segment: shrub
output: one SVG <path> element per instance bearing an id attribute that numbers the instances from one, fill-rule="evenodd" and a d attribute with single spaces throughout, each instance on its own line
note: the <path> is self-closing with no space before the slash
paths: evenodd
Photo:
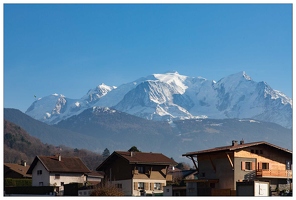
<path id="1" fill-rule="evenodd" d="M 124 196 L 124 193 L 119 189 L 114 186 L 109 184 L 104 184 L 106 185 L 101 185 L 94 189 L 91 194 L 90 196 Z"/>

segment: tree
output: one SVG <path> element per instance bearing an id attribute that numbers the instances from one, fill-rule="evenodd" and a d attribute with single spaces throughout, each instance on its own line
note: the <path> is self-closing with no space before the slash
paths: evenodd
<path id="1" fill-rule="evenodd" d="M 133 146 L 127 151 L 132 152 L 142 152 L 139 150 L 138 149 L 136 146 Z"/>
<path id="2" fill-rule="evenodd" d="M 181 162 L 177 164 L 176 168 L 180 169 L 181 170 L 189 170 L 190 169 L 190 165 L 187 163 Z"/>
<path id="3" fill-rule="evenodd" d="M 92 192 L 90 196 L 124 196 L 124 193 L 118 188 L 113 185 L 109 184 L 103 184 L 98 186 L 92 191 Z"/>
<path id="4" fill-rule="evenodd" d="M 109 152 L 108 148 L 104 148 L 106 149 L 104 150 L 102 155 L 104 160 L 108 157 L 110 156 L 110 150 Z"/>

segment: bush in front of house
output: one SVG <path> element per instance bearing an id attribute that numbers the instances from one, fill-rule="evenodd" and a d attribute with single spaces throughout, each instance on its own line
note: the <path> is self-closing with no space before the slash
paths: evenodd
<path id="1" fill-rule="evenodd" d="M 93 190 L 90 196 L 124 196 L 124 194 L 121 190 L 114 186 L 109 184 L 104 184 L 99 186 Z"/>
<path id="2" fill-rule="evenodd" d="M 13 187 L 28 186 L 32 186 L 32 179 L 19 179 L 9 178 L 5 178 L 4 182 L 4 186 L 7 187 Z"/>

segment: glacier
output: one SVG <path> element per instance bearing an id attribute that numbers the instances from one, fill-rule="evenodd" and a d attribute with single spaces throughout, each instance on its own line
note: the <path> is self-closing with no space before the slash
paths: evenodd
<path id="1" fill-rule="evenodd" d="M 89 90 L 84 96 L 79 99 L 71 99 L 62 95 L 55 94 L 44 97 L 33 102 L 26 112 L 30 116 L 48 124 L 55 124 L 72 116 L 77 115 L 86 109 L 93 107 L 108 107 L 140 117 L 151 120 L 164 120 L 169 121 L 187 119 L 201 119 L 205 118 L 218 119 L 230 118 L 245 119 L 250 119 L 276 123 L 288 128 L 292 128 L 292 100 L 280 91 L 272 89 L 265 81 L 256 82 L 243 71 L 224 77 L 217 81 L 213 80 L 208 80 L 202 77 L 193 77 L 182 75 L 177 72 L 169 72 L 161 74 L 153 74 L 130 82 L 119 86 L 108 86 L 103 83 L 94 88 Z"/>

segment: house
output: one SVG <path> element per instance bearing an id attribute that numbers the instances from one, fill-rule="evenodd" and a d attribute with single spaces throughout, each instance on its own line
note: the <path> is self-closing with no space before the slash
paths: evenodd
<path id="1" fill-rule="evenodd" d="M 239 143 L 234 140 L 231 145 L 227 146 L 213 148 L 194 152 L 190 152 L 182 155 L 189 158 L 194 164 L 198 172 L 198 179 L 194 180 L 186 180 L 187 191 L 187 195 L 213 195 L 213 192 L 220 190 L 220 195 L 223 193 L 233 194 L 236 189 L 236 182 L 247 181 L 252 181 L 256 180 L 269 182 L 271 191 L 290 189 L 292 180 L 292 151 L 263 141 L 259 142 L 245 143 L 242 139 Z M 230 192 L 226 192 L 227 189 Z"/>
<path id="2" fill-rule="evenodd" d="M 4 163 L 4 178 L 27 178 L 31 179 L 32 177 L 31 175 L 27 174 L 27 172 L 30 166 L 26 164 L 26 161 L 21 161 L 21 163 L 20 164 L 12 163 Z"/>
<path id="3" fill-rule="evenodd" d="M 53 156 L 36 156 L 31 165 L 27 173 L 32 175 L 32 186 L 56 186 L 60 188 L 58 192 L 63 191 L 64 184 L 75 183 L 80 183 L 84 184 L 86 180 L 85 173 L 89 173 L 91 172 L 78 157 L 63 157 L 60 155 Z"/>
<path id="4" fill-rule="evenodd" d="M 105 174 L 104 180 L 114 185 L 118 188 L 122 190 L 125 195 L 132 196 L 136 196 L 163 195 L 163 188 L 168 180 L 172 181 L 172 177 L 167 174 L 168 169 L 170 165 L 176 165 L 177 163 L 171 159 L 160 153 L 132 152 L 118 151 L 114 151 L 103 163 L 96 168 L 97 171 L 103 171 Z"/>
<path id="5" fill-rule="evenodd" d="M 191 179 L 195 179 L 196 177 L 197 171 L 193 169 L 183 170 L 177 169 L 179 168 L 171 167 L 168 173 L 170 175 L 172 175 L 172 182 L 167 182 L 167 184 L 168 185 L 164 186 L 164 191 L 163 195 L 166 196 L 186 196 L 186 187 L 185 180 Z"/>
<path id="6" fill-rule="evenodd" d="M 86 184 L 82 187 L 78 188 L 78 196 L 90 196 L 93 190 L 98 186 L 99 186 L 102 181 L 104 177 L 104 173 L 95 171 L 91 171 L 90 173 L 86 173 Z"/>

